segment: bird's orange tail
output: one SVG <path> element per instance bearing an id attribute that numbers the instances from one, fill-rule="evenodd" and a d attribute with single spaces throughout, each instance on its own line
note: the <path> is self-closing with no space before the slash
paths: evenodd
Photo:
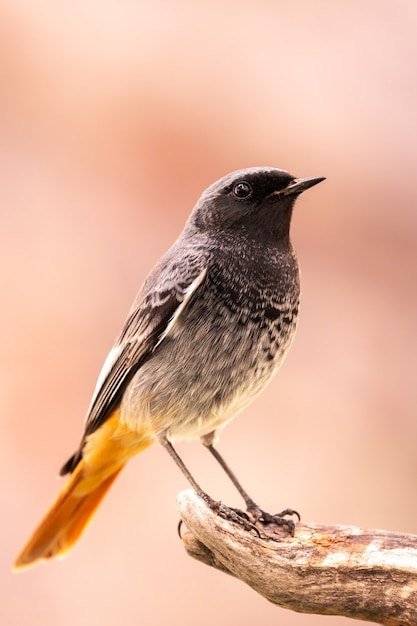
<path id="1" fill-rule="evenodd" d="M 16 560 L 12 570 L 17 571 L 31 566 L 41 561 L 64 556 L 79 538 L 89 522 L 102 499 L 123 467 L 130 458 L 150 445 L 155 440 L 145 432 L 132 432 L 127 425 L 120 422 L 119 412 L 115 411 L 111 417 L 98 429 L 87 437 L 83 450 L 83 456 L 55 501 L 30 538 Z"/>
<path id="2" fill-rule="evenodd" d="M 57 498 L 33 533 L 16 560 L 12 570 L 17 571 L 31 566 L 40 561 L 64 556 L 71 548 L 78 539 L 86 527 L 104 496 L 121 470 L 122 466 L 100 483 L 93 490 L 86 493 L 81 489 L 81 493 L 77 493 L 83 482 L 83 460 L 81 460 Z"/>

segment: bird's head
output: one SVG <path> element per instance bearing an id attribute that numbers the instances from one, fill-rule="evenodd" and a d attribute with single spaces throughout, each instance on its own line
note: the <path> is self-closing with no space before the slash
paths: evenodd
<path id="1" fill-rule="evenodd" d="M 283 170 L 264 167 L 258 167 L 234 171 L 213 184 L 203 192 L 190 217 L 190 224 L 199 229 L 211 233 L 231 232 L 244 233 L 250 237 L 271 237 L 276 240 L 288 237 L 292 210 L 295 200 L 300 193 L 324 180 L 324 177 L 298 178 Z"/>

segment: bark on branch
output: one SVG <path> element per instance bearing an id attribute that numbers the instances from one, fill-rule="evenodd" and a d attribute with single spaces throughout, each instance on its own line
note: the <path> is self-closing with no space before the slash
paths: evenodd
<path id="1" fill-rule="evenodd" d="M 182 528 L 182 539 L 188 554 L 205 563 L 242 580 L 267 599 L 278 605 L 298 612 L 344 616 L 378 623 L 387 626 L 417 626 L 417 536 L 376 530 L 366 530 L 349 526 L 330 526 L 298 523 L 294 537 L 285 536 L 280 528 L 272 539 L 264 536 L 265 529 L 260 528 L 262 534 L 261 538 L 220 517 L 211 511 L 193 491 L 187 490 L 178 495 L 177 506 L 186 529 Z"/>

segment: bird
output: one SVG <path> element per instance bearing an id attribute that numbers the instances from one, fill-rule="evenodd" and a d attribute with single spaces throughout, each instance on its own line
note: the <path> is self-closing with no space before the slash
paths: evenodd
<path id="1" fill-rule="evenodd" d="M 135 300 L 120 334 L 103 365 L 87 413 L 80 445 L 62 468 L 60 474 L 70 476 L 58 496 L 21 551 L 14 564 L 14 572 L 44 561 L 65 556 L 82 534 L 103 497 L 129 459 L 157 442 L 166 449 L 197 493 L 218 514 L 249 528 L 258 520 L 292 526 L 287 516 L 295 513 L 291 508 L 273 516 L 262 510 L 246 492 L 215 446 L 221 430 L 263 390 L 280 366 L 293 340 L 298 319 L 300 287 L 298 262 L 290 240 L 290 226 L 294 203 L 301 193 L 324 180 L 322 176 L 298 178 L 284 170 L 268 167 L 252 167 L 231 172 L 207 188 L 194 207 L 180 236 L 147 276 Z M 245 501 L 246 512 L 228 507 L 210 497 L 194 478 L 174 448 L 175 440 L 200 439 L 227 473 Z"/>

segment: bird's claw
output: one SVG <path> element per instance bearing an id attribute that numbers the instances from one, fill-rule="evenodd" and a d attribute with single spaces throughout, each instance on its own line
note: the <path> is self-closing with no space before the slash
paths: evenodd
<path id="1" fill-rule="evenodd" d="M 255 523 L 259 522 L 263 525 L 274 525 L 282 527 L 287 527 L 290 535 L 294 537 L 295 529 L 295 522 L 291 519 L 287 519 L 287 516 L 296 516 L 300 522 L 300 516 L 298 512 L 288 508 L 276 514 L 271 514 L 261 509 L 255 504 L 254 504 L 248 508 L 249 516 L 253 519 Z"/>
<path id="2" fill-rule="evenodd" d="M 222 502 L 214 500 L 204 493 L 199 495 L 214 513 L 215 512 L 223 519 L 236 523 L 243 527 L 247 531 L 254 531 L 260 538 L 261 533 L 252 521 L 247 513 L 239 509 L 226 506 Z"/>

